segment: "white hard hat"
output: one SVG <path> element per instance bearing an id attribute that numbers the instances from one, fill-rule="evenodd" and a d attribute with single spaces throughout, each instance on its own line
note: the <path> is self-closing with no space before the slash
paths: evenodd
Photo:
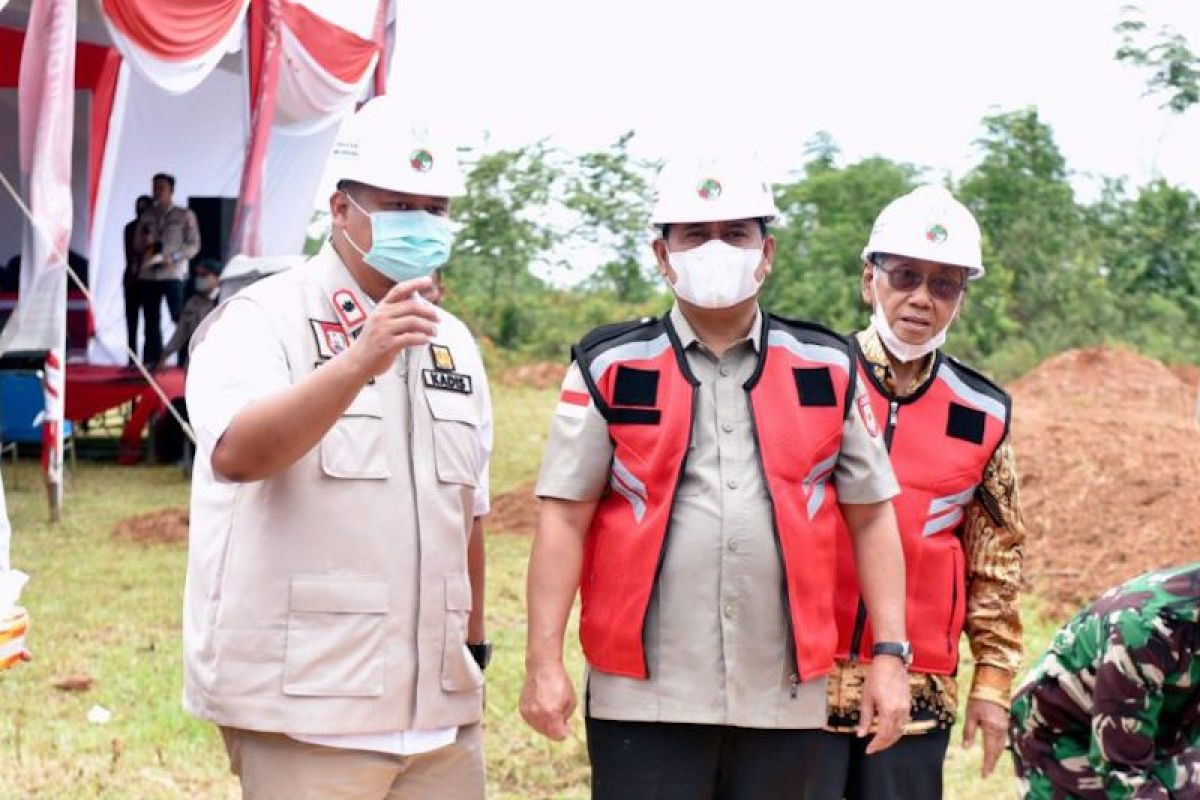
<path id="1" fill-rule="evenodd" d="M 392 191 L 436 197 L 457 197 L 465 194 L 465 182 L 454 145 L 432 134 L 427 128 L 410 117 L 396 97 L 385 95 L 371 99 L 342 126 L 332 152 L 332 177 L 335 181 L 350 180 Z"/>
<path id="2" fill-rule="evenodd" d="M 898 255 L 966 268 L 968 279 L 978 279 L 985 274 L 981 253 L 981 231 L 972 213 L 942 186 L 930 184 L 921 186 L 889 203 L 877 217 L 861 257 L 867 261 L 875 253 Z"/>
<path id="3" fill-rule="evenodd" d="M 709 159 L 699 160 L 669 161 L 662 169 L 657 179 L 651 225 L 691 223 L 760 218 L 770 221 L 778 215 L 770 185 L 752 162 L 741 163 Z"/>

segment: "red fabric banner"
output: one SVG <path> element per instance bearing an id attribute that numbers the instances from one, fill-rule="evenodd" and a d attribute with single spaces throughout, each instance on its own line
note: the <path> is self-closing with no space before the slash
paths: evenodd
<path id="1" fill-rule="evenodd" d="M 376 41 L 366 40 L 318 15 L 301 4 L 284 0 L 282 10 L 284 22 L 310 55 L 333 77 L 345 83 L 354 83 L 362 78 L 379 46 Z"/>
<path id="2" fill-rule="evenodd" d="M 250 140 L 244 161 L 237 207 L 231 237 L 233 252 L 251 256 L 259 256 L 261 249 L 261 207 L 266 153 L 275 112 L 275 97 L 281 58 L 281 33 L 283 0 L 251 0 L 249 26 L 250 99 L 252 110 Z"/>
<path id="3" fill-rule="evenodd" d="M 186 61 L 200 57 L 212 50 L 238 21 L 243 7 L 243 0 L 105 0 L 101 0 L 102 10 L 110 22 L 127 38 L 147 53 L 166 61 Z"/>

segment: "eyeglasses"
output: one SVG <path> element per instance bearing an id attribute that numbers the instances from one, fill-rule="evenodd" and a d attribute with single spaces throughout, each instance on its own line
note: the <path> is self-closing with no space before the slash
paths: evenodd
<path id="1" fill-rule="evenodd" d="M 873 261 L 874 266 L 882 271 L 887 277 L 889 286 L 896 291 L 908 293 L 914 292 L 923 284 L 927 285 L 930 295 L 941 301 L 955 301 L 966 289 L 966 280 L 952 278 L 942 274 L 937 274 L 927 277 L 920 271 L 910 266 L 902 265 L 888 268 L 880 261 Z"/>

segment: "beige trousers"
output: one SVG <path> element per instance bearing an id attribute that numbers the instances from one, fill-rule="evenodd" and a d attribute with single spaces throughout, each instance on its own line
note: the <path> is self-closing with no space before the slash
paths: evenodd
<path id="1" fill-rule="evenodd" d="M 320 746 L 297 741 L 285 735 L 221 727 L 233 773 L 240 778 L 244 800 L 433 800 L 484 800 L 485 784 L 481 726 L 476 724 L 460 728 L 455 742 L 432 752 L 410 756 Z"/>

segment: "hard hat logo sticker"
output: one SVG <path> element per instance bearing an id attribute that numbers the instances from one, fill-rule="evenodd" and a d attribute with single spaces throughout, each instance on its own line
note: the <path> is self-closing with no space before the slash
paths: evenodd
<path id="1" fill-rule="evenodd" d="M 722 185 L 716 178 L 709 178 L 701 181 L 697 187 L 697 192 L 700 197 L 705 200 L 714 200 L 720 197 L 722 190 Z"/>
<path id="2" fill-rule="evenodd" d="M 428 172 L 433 167 L 434 159 L 432 154 L 427 150 L 422 148 L 414 151 L 410 154 L 409 159 L 410 166 L 413 170 L 421 172 Z"/>
<path id="3" fill-rule="evenodd" d="M 940 224 L 934 224 L 928 228 L 925 235 L 927 240 L 932 243 L 939 244 L 943 243 L 948 237 L 948 232 L 946 228 Z"/>

